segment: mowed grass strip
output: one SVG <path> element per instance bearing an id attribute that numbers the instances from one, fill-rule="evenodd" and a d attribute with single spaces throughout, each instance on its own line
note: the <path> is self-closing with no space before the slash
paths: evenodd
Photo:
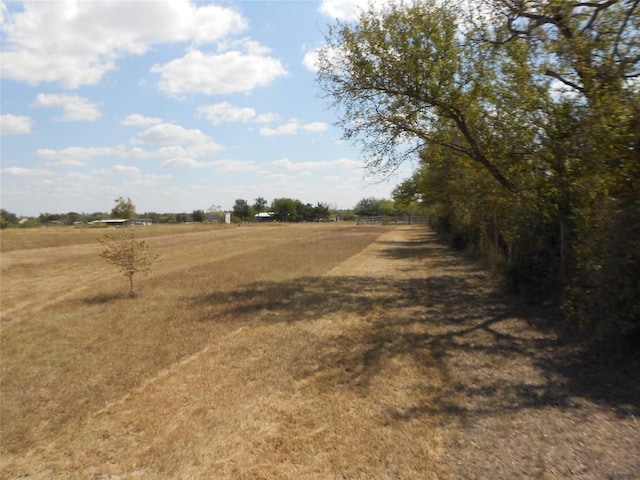
<path id="1" fill-rule="evenodd" d="M 35 260 L 22 249 L 2 256 L 3 280 L 2 305 L 13 305 L 2 324 L 2 478 L 73 479 L 184 479 L 471 478 L 635 478 L 640 470 L 638 413 L 637 360 L 616 366 L 592 364 L 574 344 L 565 342 L 550 325 L 549 310 L 506 296 L 489 274 L 439 243 L 433 233 L 418 225 L 394 228 L 335 225 L 274 226 L 154 237 L 149 240 L 162 257 L 153 276 L 139 282 L 139 297 L 129 300 L 125 280 L 96 261 L 98 252 L 92 245 L 34 250 L 43 261 L 26 276 L 21 266 Z M 6 292 L 22 293 L 20 306 Z M 59 267 L 63 258 L 73 259 L 65 270 Z M 53 277 L 64 286 L 49 286 Z"/>
<path id="2" fill-rule="evenodd" d="M 2 256 L 9 264 L 3 271 L 3 304 L 13 301 L 5 296 L 5 287 L 26 306 L 13 311 L 13 320 L 3 329 L 1 341 L 1 400 L 3 464 L 55 439 L 64 431 L 73 431 L 107 404 L 125 396 L 177 362 L 204 349 L 219 338 L 251 323 L 268 308 L 256 301 L 257 307 L 242 314 L 229 310 L 227 302 L 215 302 L 216 297 L 250 284 L 273 284 L 302 277 L 320 276 L 367 246 L 387 229 L 379 227 L 319 226 L 312 225 L 239 229 L 160 237 L 149 241 L 161 255 L 157 271 L 151 277 L 138 279 L 140 294 L 136 299 L 127 299 L 125 280 L 99 259 L 94 245 L 61 247 L 31 251 L 39 260 L 42 272 L 55 271 L 60 278 L 67 269 L 74 277 L 65 281 L 83 284 L 83 278 L 76 278 L 79 271 L 94 272 L 88 287 L 59 300 L 38 295 L 39 290 L 48 291 L 48 275 L 13 275 L 13 271 L 22 272 L 20 258 L 28 263 L 30 257 Z M 279 302 L 290 290 L 284 289 L 279 293 L 271 288 L 268 301 Z M 61 257 L 67 258 L 64 266 L 56 265 Z M 36 308 L 46 299 L 47 309 Z M 96 272 L 104 272 L 103 282 Z M 46 263 L 49 255 L 55 265 Z"/>

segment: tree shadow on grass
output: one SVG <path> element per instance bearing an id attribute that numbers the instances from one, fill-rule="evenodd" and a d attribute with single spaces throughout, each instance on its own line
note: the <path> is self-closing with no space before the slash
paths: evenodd
<path id="1" fill-rule="evenodd" d="M 231 292 L 214 292 L 190 299 L 198 306 L 207 305 L 202 321 L 286 323 L 310 322 L 329 317 L 337 321 L 341 318 L 357 318 L 357 326 L 344 334 L 341 329 L 308 347 L 307 360 L 296 366 L 296 376 L 303 378 L 322 378 L 325 383 L 352 389 L 361 395 L 369 395 L 373 379 L 395 358 L 410 358 L 424 369 L 425 378 L 435 372 L 443 381 L 437 386 L 423 385 L 423 401 L 392 414 L 399 421 L 433 413 L 489 415 L 539 408 L 581 409 L 584 400 L 610 408 L 621 416 L 640 415 L 640 387 L 637 381 L 638 358 L 615 364 L 593 361 L 593 357 L 553 329 L 561 321 L 544 308 L 525 304 L 495 288 L 484 284 L 481 270 L 441 245 L 419 239 L 414 242 L 390 242 L 382 252 L 390 261 L 422 258 L 438 254 L 439 271 L 412 278 L 343 276 L 339 277 L 307 277 L 281 282 L 256 282 Z"/>

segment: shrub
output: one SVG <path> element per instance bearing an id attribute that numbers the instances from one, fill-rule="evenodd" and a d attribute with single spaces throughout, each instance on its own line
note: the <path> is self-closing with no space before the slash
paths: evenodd
<path id="1" fill-rule="evenodd" d="M 151 253 L 149 245 L 143 240 L 137 241 L 134 232 L 125 233 L 107 234 L 104 238 L 99 240 L 106 248 L 99 255 L 109 263 L 119 267 L 121 271 L 129 281 L 129 296 L 135 296 L 133 285 L 133 278 L 135 274 L 139 272 L 145 275 L 150 274 L 152 264 L 157 260 L 158 256 Z"/>

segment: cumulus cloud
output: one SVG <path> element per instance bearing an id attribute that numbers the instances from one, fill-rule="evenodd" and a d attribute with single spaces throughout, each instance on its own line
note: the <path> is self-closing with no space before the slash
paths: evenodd
<path id="1" fill-rule="evenodd" d="M 186 129 L 179 125 L 167 123 L 162 123 L 150 127 L 136 136 L 134 141 L 152 144 L 163 145 L 198 144 L 208 143 L 211 139 L 201 131 L 197 129 Z"/>
<path id="2" fill-rule="evenodd" d="M 254 52 L 244 52 L 237 50 L 219 53 L 206 54 L 198 50 L 194 50 L 189 52 L 182 57 L 171 61 L 163 65 L 155 65 L 150 71 L 161 74 L 158 86 L 163 93 L 174 96 L 190 93 L 198 93 L 210 95 L 249 92 L 258 87 L 265 86 L 287 73 L 280 60 L 267 56 L 262 52 L 258 54 Z"/>
<path id="3" fill-rule="evenodd" d="M 318 72 L 318 53 L 319 49 L 315 49 L 308 51 L 304 54 L 303 58 L 302 63 L 309 71 L 314 72 Z"/>
<path id="4" fill-rule="evenodd" d="M 89 147 L 81 147 L 73 146 L 60 149 L 41 148 L 36 151 L 39 158 L 43 159 L 48 166 L 75 167 L 85 166 L 92 159 L 98 157 L 109 157 L 138 160 L 153 159 L 173 159 L 173 164 L 178 164 L 177 159 L 195 159 L 209 156 L 224 148 L 199 130 L 195 129 L 187 129 L 179 125 L 166 123 L 161 123 L 152 126 L 130 139 L 130 144 L 122 144 L 106 147 L 99 146 Z M 145 121 L 136 117 L 131 124 L 142 124 L 149 120 L 148 117 L 142 117 Z M 172 164 L 168 160 L 164 164 Z"/>
<path id="5" fill-rule="evenodd" d="M 306 124 L 301 124 L 296 120 L 292 120 L 274 128 L 268 127 L 264 127 L 259 130 L 260 134 L 264 136 L 273 136 L 294 134 L 301 130 L 313 132 L 319 132 L 328 130 L 328 125 L 323 122 L 314 122 Z"/>
<path id="6" fill-rule="evenodd" d="M 49 170 L 39 169 L 35 169 L 19 167 L 7 167 L 0 169 L 0 173 L 4 176 L 13 176 L 28 177 L 49 176 L 55 173 Z"/>
<path id="7" fill-rule="evenodd" d="M 33 120 L 27 116 L 8 114 L 2 114 L 0 117 L 0 131 L 1 135 L 6 135 L 27 134 L 32 132 L 33 124 Z"/>
<path id="8" fill-rule="evenodd" d="M 95 157 L 102 156 L 124 156 L 122 149 L 113 147 L 77 147 L 73 146 L 58 150 L 45 148 L 36 150 L 38 156 L 46 161 L 46 165 L 53 166 L 63 166 L 70 167 L 86 165 L 87 161 Z"/>
<path id="9" fill-rule="evenodd" d="M 34 107 L 61 107 L 63 110 L 63 115 L 59 120 L 66 121 L 94 121 L 102 116 L 97 104 L 89 102 L 86 98 L 75 95 L 57 94 L 38 94 L 32 105 Z"/>
<path id="10" fill-rule="evenodd" d="M 288 158 L 285 158 L 276 160 L 272 163 L 275 167 L 283 170 L 302 172 L 313 170 L 329 169 L 338 168 L 355 170 L 362 169 L 362 163 L 355 160 L 344 158 L 337 159 L 326 161 L 320 161 L 314 162 L 310 161 L 304 162 L 293 162 Z"/>
<path id="11" fill-rule="evenodd" d="M 328 129 L 328 125 L 324 122 L 311 122 L 313 123 L 306 124 L 299 127 L 303 130 L 313 132 L 320 132 L 327 131 Z"/>
<path id="12" fill-rule="evenodd" d="M 352 20 L 356 19 L 360 11 L 367 8 L 369 1 L 367 0 L 323 0 L 318 11 L 332 18 L 342 20 Z"/>
<path id="13" fill-rule="evenodd" d="M 162 123 L 162 119 L 155 117 L 147 117 L 140 114 L 131 114 L 124 118 L 121 122 L 122 125 L 127 126 L 135 126 L 146 127 Z"/>
<path id="14" fill-rule="evenodd" d="M 192 158 L 186 157 L 175 157 L 169 159 L 165 161 L 160 165 L 163 167 L 179 167 L 196 168 L 204 166 L 204 163 L 200 162 Z"/>
<path id="15" fill-rule="evenodd" d="M 222 160 L 217 160 L 212 163 L 215 169 L 220 172 L 247 172 L 262 173 L 264 169 L 252 161 L 247 161 L 228 159 L 220 159 Z"/>
<path id="16" fill-rule="evenodd" d="M 105 173 L 123 175 L 140 175 L 140 171 L 139 167 L 116 164 L 109 168 L 104 171 Z"/>
<path id="17" fill-rule="evenodd" d="M 200 161 L 194 158 L 187 156 L 179 156 L 177 157 L 171 158 L 162 163 L 162 167 L 175 167 L 198 168 L 212 168 L 221 173 L 242 172 L 252 172 L 257 173 L 263 170 L 260 166 L 251 161 L 245 161 L 229 159 L 224 159 L 212 161 Z"/>
<path id="18" fill-rule="evenodd" d="M 258 123 L 268 123 L 276 121 L 280 118 L 278 114 L 272 113 L 264 113 L 266 114 L 261 114 L 257 116 L 256 121 Z"/>
<path id="19" fill-rule="evenodd" d="M 211 4 L 201 5 L 190 0 L 168 0 L 151 2 L 94 0 L 90 2 L 24 2 L 22 10 L 13 12 L 3 7 L 3 42 L 2 77 L 37 84 L 44 82 L 55 82 L 67 88 L 76 88 L 82 85 L 97 84 L 108 71 L 115 69 L 117 60 L 126 55 L 139 55 L 145 53 L 152 45 L 170 42 L 192 42 L 196 44 L 208 43 L 222 38 L 226 35 L 243 31 L 248 27 L 246 19 L 235 9 Z"/>
<path id="20" fill-rule="evenodd" d="M 216 125 L 227 122 L 248 122 L 256 117 L 256 113 L 253 108 L 236 106 L 226 102 L 223 102 L 212 105 L 205 105 L 198 108 L 198 113 L 206 117 L 212 124 Z"/>
<path id="21" fill-rule="evenodd" d="M 390 4 L 392 0 L 322 0 L 319 10 L 322 13 L 334 19 L 346 21 L 356 20 L 361 12 L 364 10 L 368 10 L 370 6 L 376 9 L 381 9 Z"/>

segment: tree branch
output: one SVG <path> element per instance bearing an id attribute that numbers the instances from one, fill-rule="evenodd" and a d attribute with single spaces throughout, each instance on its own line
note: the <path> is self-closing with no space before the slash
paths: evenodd
<path id="1" fill-rule="evenodd" d="M 545 70 L 545 75 L 554 78 L 558 80 L 564 84 L 582 93 L 585 93 L 585 89 L 581 86 L 564 78 L 558 73 L 550 69 Z"/>

